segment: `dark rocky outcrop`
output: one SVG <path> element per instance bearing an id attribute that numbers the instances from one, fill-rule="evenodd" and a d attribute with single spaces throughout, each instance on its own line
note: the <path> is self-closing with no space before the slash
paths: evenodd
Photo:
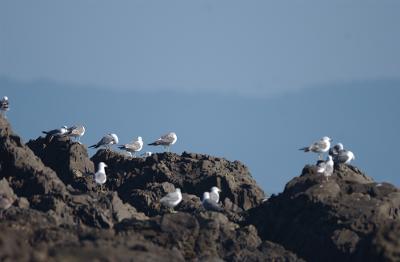
<path id="1" fill-rule="evenodd" d="M 87 179 L 89 175 L 94 173 L 94 167 L 93 162 L 89 159 L 87 151 L 84 145 L 72 141 L 67 137 L 57 137 L 48 136 L 44 137 L 39 137 L 38 139 L 29 141 L 27 145 L 42 161 L 47 166 L 54 170 L 62 181 L 67 185 L 70 184 L 75 188 L 84 191 L 90 191 L 94 188 L 94 183 L 90 183 Z"/>
<path id="2" fill-rule="evenodd" d="M 185 153 L 181 155 L 170 153 L 158 154 L 145 158 L 130 158 L 118 153 L 101 150 L 90 160 L 85 147 L 64 137 L 41 137 L 25 145 L 18 136 L 13 133 L 7 121 L 0 117 L 0 192 L 15 199 L 12 206 L 6 210 L 0 210 L 0 261 L 188 261 L 297 261 L 301 259 L 280 245 L 261 239 L 254 225 L 244 225 L 244 212 L 261 204 L 264 194 L 253 179 L 245 166 L 238 162 L 230 162 L 224 159 L 202 155 Z M 220 213 L 205 211 L 201 206 L 199 195 L 216 185 L 222 189 L 221 200 L 225 212 Z M 176 209 L 178 213 L 170 214 L 160 207 L 159 200 L 165 193 L 171 191 L 180 186 L 184 193 L 182 202 Z M 103 192 L 95 185 L 93 177 L 94 167 L 101 160 L 108 164 L 108 179 Z"/>
<path id="3" fill-rule="evenodd" d="M 0 115 L 0 193 L 13 201 L 12 207 L 0 211 L 0 261 L 249 261 L 400 261 L 400 190 L 391 184 L 375 182 L 355 167 L 346 165 L 338 165 L 328 181 L 316 172 L 316 166 L 306 166 L 301 175 L 290 180 L 281 194 L 271 196 L 266 202 L 263 192 L 256 183 L 245 166 L 237 161 L 231 162 L 221 158 L 185 152 L 181 155 L 173 153 L 162 153 L 143 158 L 131 158 L 117 152 L 99 150 L 90 160 L 85 146 L 64 137 L 40 137 L 25 144 L 12 131 L 8 122 Z M 199 197 L 213 186 L 221 188 L 222 212 L 205 211 Z M 159 205 L 159 199 L 179 186 L 183 192 L 183 200 L 175 209 L 179 212 L 173 215 Z M 107 164 L 107 181 L 102 192 L 94 181 L 95 166 L 101 161 Z"/>
<path id="4" fill-rule="evenodd" d="M 108 181 L 106 187 L 110 190 L 117 191 L 123 200 L 132 204 L 140 211 L 152 216 L 160 213 L 160 206 L 158 201 L 162 196 L 178 187 L 182 188 L 185 193 L 183 202 L 177 210 L 192 212 L 200 207 L 200 197 L 205 191 L 209 191 L 212 186 L 218 186 L 221 190 L 221 201 L 227 200 L 226 208 L 236 211 L 249 209 L 260 204 L 264 197 L 264 192 L 259 188 L 246 167 L 238 161 L 230 162 L 224 159 L 204 155 L 184 153 L 180 156 L 173 153 L 167 153 L 155 154 L 146 158 L 130 158 L 115 152 L 100 149 L 92 158 L 95 163 L 104 162 L 108 165 Z"/>
<path id="5" fill-rule="evenodd" d="M 398 248 L 400 244 L 399 232 L 400 212 L 400 191 L 392 185 L 386 183 L 378 184 L 355 167 L 344 165 L 338 165 L 335 169 L 333 176 L 327 181 L 321 176 L 316 173 L 315 166 L 306 166 L 300 176 L 293 179 L 287 184 L 283 193 L 272 197 L 260 206 L 249 211 L 247 222 L 256 226 L 262 239 L 272 241 L 280 244 L 309 261 L 395 261 L 400 259 Z"/>

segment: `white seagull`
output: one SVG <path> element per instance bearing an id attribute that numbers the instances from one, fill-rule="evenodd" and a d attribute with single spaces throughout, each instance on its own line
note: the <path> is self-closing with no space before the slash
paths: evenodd
<path id="1" fill-rule="evenodd" d="M 217 203 L 219 203 L 219 192 L 221 192 L 221 190 L 217 187 L 215 186 L 211 188 L 210 195 L 210 199 Z"/>
<path id="2" fill-rule="evenodd" d="M 337 144 L 331 148 L 329 150 L 329 156 L 330 154 L 333 158 L 338 155 L 339 152 L 344 149 L 344 147 L 342 143 L 339 143 Z"/>
<path id="3" fill-rule="evenodd" d="M 47 131 L 43 131 L 41 132 L 45 134 L 53 137 L 54 136 L 62 136 L 67 134 L 68 130 L 67 126 L 64 126 L 59 129 L 55 129 Z"/>
<path id="4" fill-rule="evenodd" d="M 98 170 L 95 174 L 94 176 L 95 178 L 95 182 L 100 185 L 101 189 L 102 192 L 103 190 L 103 185 L 106 181 L 107 179 L 105 169 L 105 167 L 109 167 L 103 162 L 100 162 L 98 165 Z"/>
<path id="5" fill-rule="evenodd" d="M 348 164 L 353 160 L 355 160 L 355 155 L 351 151 L 342 149 L 344 150 L 340 150 L 338 153 L 333 159 L 335 163 L 343 163 Z"/>
<path id="6" fill-rule="evenodd" d="M 168 193 L 167 195 L 160 199 L 160 203 L 164 206 L 168 207 L 172 213 L 176 213 L 177 212 L 172 209 L 176 206 L 182 201 L 182 196 L 180 188 L 176 188 L 175 192 Z"/>
<path id="7" fill-rule="evenodd" d="M 96 148 L 104 146 L 105 147 L 108 149 L 109 149 L 111 145 L 116 144 L 119 142 L 118 138 L 116 134 L 111 133 L 106 135 L 98 142 L 98 143 L 89 147 L 90 148 Z"/>
<path id="8" fill-rule="evenodd" d="M 223 211 L 219 204 L 210 198 L 210 193 L 208 192 L 204 192 L 203 194 L 203 198 L 202 203 L 203 207 L 207 210 L 220 212 Z"/>
<path id="9" fill-rule="evenodd" d="M 79 126 L 74 125 L 74 126 L 68 128 L 67 131 L 67 136 L 75 138 L 80 144 L 80 137 L 82 137 L 85 133 L 85 127 L 82 125 L 77 125 Z"/>
<path id="10" fill-rule="evenodd" d="M 322 159 L 322 154 L 326 152 L 330 149 L 330 142 L 333 140 L 325 135 L 324 137 L 310 145 L 311 146 L 301 148 L 298 150 L 302 150 L 305 152 L 310 152 L 319 153 L 319 159 Z"/>
<path id="11" fill-rule="evenodd" d="M 134 140 L 129 144 L 120 145 L 119 148 L 126 151 L 127 151 L 131 157 L 133 152 L 135 154 L 133 156 L 136 157 L 136 152 L 138 152 L 142 150 L 143 146 L 143 141 L 141 136 L 138 136 L 136 140 Z"/>
<path id="12" fill-rule="evenodd" d="M 334 163 L 332 158 L 329 154 L 326 161 L 319 161 L 317 164 L 317 172 L 325 176 L 327 181 L 328 181 L 328 178 L 333 174 L 334 168 Z"/>
<path id="13" fill-rule="evenodd" d="M 170 150 L 170 146 L 176 143 L 177 139 L 177 135 L 173 132 L 171 132 L 162 136 L 158 139 L 152 143 L 151 143 L 147 145 L 156 146 L 162 146 L 167 149 L 168 153 Z"/>

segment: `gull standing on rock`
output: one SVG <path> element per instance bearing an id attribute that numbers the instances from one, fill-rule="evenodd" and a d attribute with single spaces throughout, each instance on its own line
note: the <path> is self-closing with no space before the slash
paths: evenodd
<path id="1" fill-rule="evenodd" d="M 78 142 L 80 145 L 80 137 L 82 137 L 85 133 L 85 127 L 82 125 L 77 125 L 79 126 L 74 125 L 74 126 L 68 128 L 67 131 L 67 136 L 72 137 L 74 137 Z"/>
<path id="2" fill-rule="evenodd" d="M 171 213 L 175 213 L 177 212 L 172 209 L 176 206 L 182 201 L 182 196 L 180 188 L 176 188 L 175 192 L 168 193 L 167 195 L 160 199 L 160 203 L 164 206 L 168 207 L 170 209 Z"/>
<path id="3" fill-rule="evenodd" d="M 322 174 L 326 177 L 326 181 L 328 181 L 328 178 L 333 174 L 334 168 L 334 163 L 332 157 L 333 156 L 328 155 L 328 157 L 326 161 L 319 161 L 317 164 L 317 173 Z"/>
<path id="4" fill-rule="evenodd" d="M 105 167 L 109 167 L 103 162 L 100 162 L 98 165 L 98 170 L 95 174 L 95 182 L 100 185 L 101 189 L 102 193 L 103 191 L 103 185 L 106 181 L 107 179 L 105 169 Z"/>
<path id="5" fill-rule="evenodd" d="M 344 147 L 342 143 L 339 143 L 337 144 L 331 148 L 329 150 L 329 156 L 330 154 L 333 158 L 338 155 L 339 152 L 344 149 Z"/>
<path id="6" fill-rule="evenodd" d="M 322 154 L 326 152 L 330 149 L 330 142 L 333 140 L 325 135 L 324 137 L 310 145 L 311 146 L 301 148 L 298 150 L 303 150 L 304 152 L 308 152 L 310 151 L 315 153 L 319 153 L 319 159 L 322 159 Z"/>
<path id="7" fill-rule="evenodd" d="M 67 126 L 64 126 L 59 129 L 55 129 L 47 131 L 43 131 L 41 132 L 47 135 L 52 137 L 55 136 L 62 136 L 67 134 L 68 130 Z"/>
<path id="8" fill-rule="evenodd" d="M 167 149 L 167 152 L 171 151 L 170 150 L 170 146 L 176 143 L 177 139 L 177 135 L 173 132 L 171 132 L 162 136 L 158 139 L 152 143 L 151 143 L 147 145 L 156 146 L 162 146 Z"/>
<path id="9" fill-rule="evenodd" d="M 219 204 L 210 198 L 210 193 L 208 192 L 204 192 L 203 194 L 203 198 L 202 203 L 203 207 L 207 210 L 220 212 L 223 211 Z"/>
<path id="10" fill-rule="evenodd" d="M 337 163 L 342 164 L 340 163 L 348 164 L 353 160 L 355 160 L 355 156 L 352 151 L 342 149 L 342 150 L 339 151 L 337 155 L 333 157 L 334 162 Z"/>
<path id="11" fill-rule="evenodd" d="M 118 138 L 116 134 L 111 133 L 106 135 L 96 144 L 88 147 L 91 148 L 96 148 L 104 146 L 105 147 L 109 150 L 111 145 L 116 144 L 119 142 Z"/>
<path id="12" fill-rule="evenodd" d="M 143 141 L 141 136 L 138 136 L 137 139 L 132 141 L 132 143 L 123 145 L 120 145 L 119 148 L 128 152 L 132 158 L 132 154 L 133 152 L 133 156 L 136 157 L 136 152 L 138 152 L 142 150 L 143 146 Z"/>
<path id="13" fill-rule="evenodd" d="M 8 111 L 9 111 L 9 103 L 8 98 L 9 97 L 5 96 L 0 100 L 0 109 L 1 113 L 5 116 L 5 112 Z"/>
<path id="14" fill-rule="evenodd" d="M 214 201 L 215 203 L 219 203 L 219 192 L 221 192 L 221 191 L 218 187 L 214 186 L 213 188 L 212 186 L 210 193 L 209 192 L 210 196 L 210 199 Z"/>

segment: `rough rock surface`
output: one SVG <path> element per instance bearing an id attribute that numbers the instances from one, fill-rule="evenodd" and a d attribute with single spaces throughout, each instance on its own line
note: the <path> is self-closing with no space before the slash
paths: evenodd
<path id="1" fill-rule="evenodd" d="M 146 159 L 130 158 L 114 152 L 101 150 L 90 160 L 85 147 L 66 138 L 46 137 L 30 141 L 27 146 L 12 131 L 7 121 L 0 116 L 0 191 L 15 200 L 10 208 L 0 211 L 0 261 L 188 261 L 300 261 L 297 256 L 280 245 L 260 238 L 256 228 L 252 225 L 244 225 L 244 215 L 247 209 L 255 208 L 261 204 L 264 194 L 250 175 L 246 167 L 238 162 L 230 162 L 224 159 L 202 155 L 185 153 L 180 156 L 172 153 L 157 154 Z M 225 211 L 220 213 L 202 210 L 199 195 L 216 185 L 222 189 L 221 200 Z M 158 205 L 161 196 L 181 186 L 183 193 L 183 202 L 176 208 L 179 212 L 172 215 Z M 101 160 L 108 164 L 108 180 L 102 193 L 93 178 L 94 167 Z"/>
<path id="2" fill-rule="evenodd" d="M 355 167 L 344 165 L 335 166 L 334 175 L 327 182 L 323 176 L 316 174 L 316 166 L 306 166 L 300 176 L 293 179 L 286 186 L 284 192 L 276 196 L 272 196 L 268 201 L 248 212 L 247 223 L 255 225 L 262 239 L 279 243 L 308 261 L 400 261 L 400 255 L 400 193 L 399 189 L 390 184 L 384 183 L 376 183 Z"/>
<path id="3" fill-rule="evenodd" d="M 157 200 L 169 192 L 173 191 L 175 187 L 180 187 L 185 194 L 183 204 L 179 206 L 177 210 L 190 212 L 196 210 L 200 203 L 200 197 L 205 191 L 209 191 L 212 186 L 218 186 L 222 191 L 219 197 L 223 203 L 225 199 L 232 202 L 229 208 L 234 211 L 251 208 L 260 204 L 264 197 L 264 192 L 259 188 L 246 167 L 238 161 L 230 162 L 224 159 L 205 155 L 184 153 L 180 156 L 173 153 L 154 154 L 146 158 L 131 158 L 108 150 L 99 150 L 91 159 L 96 163 L 103 162 L 107 163 L 108 181 L 106 185 L 107 189 L 117 191 L 123 200 L 132 204 L 140 211 L 152 216 L 160 213 L 160 206 Z M 194 202 L 188 205 L 187 202 Z"/>

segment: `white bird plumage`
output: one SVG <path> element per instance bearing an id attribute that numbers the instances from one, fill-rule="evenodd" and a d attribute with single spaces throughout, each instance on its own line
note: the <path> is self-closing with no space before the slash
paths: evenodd
<path id="1" fill-rule="evenodd" d="M 217 203 L 219 203 L 219 192 L 221 192 L 221 191 L 218 187 L 214 186 L 213 186 L 210 191 L 210 199 L 211 199 Z"/>
<path id="2" fill-rule="evenodd" d="M 95 182 L 101 186 L 101 191 L 103 191 L 103 187 L 102 189 L 103 184 L 105 184 L 107 180 L 107 176 L 105 171 L 105 167 L 109 167 L 103 162 L 100 162 L 98 165 L 98 170 L 95 174 L 94 176 L 95 178 Z"/>
<path id="3" fill-rule="evenodd" d="M 134 140 L 130 143 L 122 145 L 119 146 L 119 148 L 126 151 L 132 156 L 132 154 L 133 152 L 135 157 L 136 156 L 136 152 L 138 152 L 142 150 L 143 146 L 143 141 L 141 136 L 138 136 L 137 139 Z"/>
<path id="4" fill-rule="evenodd" d="M 182 200 L 182 196 L 180 188 L 175 188 L 177 189 L 173 192 L 167 194 L 167 195 L 160 199 L 160 203 L 164 206 L 168 207 L 171 211 L 171 212 L 175 212 L 172 209 L 179 204 Z"/>
<path id="5" fill-rule="evenodd" d="M 330 150 L 330 143 L 332 140 L 332 139 L 326 136 L 325 136 L 320 139 L 320 140 L 315 142 L 309 146 L 307 147 L 300 148 L 299 150 L 303 150 L 305 152 L 311 152 L 318 153 L 319 155 L 319 159 L 322 159 L 322 154 Z"/>
<path id="6" fill-rule="evenodd" d="M 329 177 L 333 174 L 334 168 L 334 163 L 332 158 L 329 154 L 326 161 L 319 161 L 317 164 L 317 172 L 325 176 L 327 181 L 328 181 Z"/>
<path id="7" fill-rule="evenodd" d="M 170 150 L 170 146 L 175 144 L 177 140 L 177 136 L 174 132 L 170 132 L 170 133 L 164 135 L 159 138 L 155 141 L 151 143 L 147 144 L 149 145 L 156 146 L 162 146 L 167 149 L 168 153 Z"/>

